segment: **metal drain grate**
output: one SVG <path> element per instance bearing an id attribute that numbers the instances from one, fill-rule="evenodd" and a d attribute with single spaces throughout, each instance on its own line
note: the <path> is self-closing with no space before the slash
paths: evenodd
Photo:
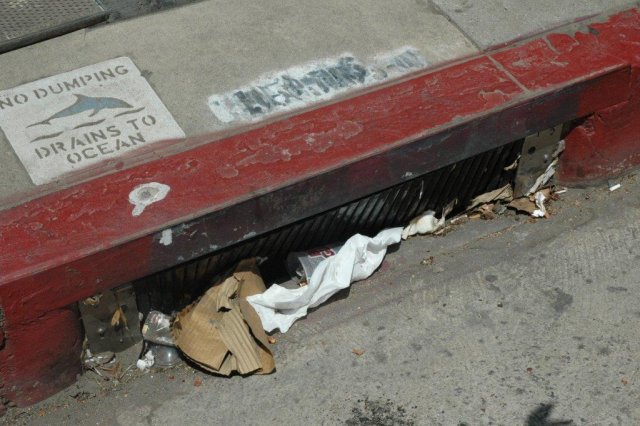
<path id="1" fill-rule="evenodd" d="M 464 208 L 473 197 L 514 182 L 516 170 L 504 171 L 505 167 L 513 163 L 521 152 L 523 140 L 519 140 L 440 169 L 326 212 L 225 249 L 214 254 L 145 278 L 135 283 L 140 312 L 146 312 L 150 309 L 157 309 L 166 312 L 181 308 L 209 287 L 214 277 L 241 259 L 258 256 L 281 260 L 290 252 L 342 241 L 357 233 L 372 235 L 387 227 L 404 226 L 414 217 L 428 209 L 440 212 L 445 205 L 457 197 L 459 208 Z"/>
<path id="2" fill-rule="evenodd" d="M 106 19 L 107 13 L 93 0 L 0 0 L 0 53 L 8 51 L 92 25 Z"/>

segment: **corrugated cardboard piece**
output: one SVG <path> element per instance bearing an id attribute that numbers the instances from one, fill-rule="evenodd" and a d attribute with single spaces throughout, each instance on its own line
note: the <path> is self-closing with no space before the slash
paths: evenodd
<path id="1" fill-rule="evenodd" d="M 259 274 L 255 258 L 240 262 L 233 273 L 222 282 L 209 289 L 199 300 L 179 313 L 174 323 L 173 330 L 176 343 L 183 353 L 206 370 L 227 376 L 236 371 L 243 375 L 252 373 L 261 374 L 271 373 L 275 368 L 273 357 L 268 347 L 268 341 L 257 313 L 246 300 L 248 296 L 265 292 L 265 285 Z"/>

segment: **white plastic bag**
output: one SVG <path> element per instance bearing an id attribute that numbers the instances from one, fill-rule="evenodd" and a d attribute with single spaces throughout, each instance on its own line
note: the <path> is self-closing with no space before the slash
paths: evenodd
<path id="1" fill-rule="evenodd" d="M 374 239 L 357 234 L 347 240 L 335 256 L 326 259 L 320 263 L 311 276 L 307 286 L 294 289 L 287 289 L 278 285 L 273 285 L 264 293 L 251 296 L 246 298 L 259 315 L 264 329 L 269 332 L 279 328 L 284 334 L 297 319 L 306 316 L 308 308 L 318 306 L 334 294 L 342 289 L 347 288 L 352 282 L 364 279 L 370 276 L 381 264 L 389 245 L 399 243 L 401 239 L 402 228 L 394 228 L 381 231 Z"/>

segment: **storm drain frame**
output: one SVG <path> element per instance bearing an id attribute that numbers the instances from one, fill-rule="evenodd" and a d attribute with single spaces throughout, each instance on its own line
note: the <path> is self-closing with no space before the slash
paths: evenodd
<path id="1" fill-rule="evenodd" d="M 244 258 L 257 257 L 267 257 L 273 262 L 282 263 L 288 253 L 312 248 L 343 241 L 357 233 L 372 236 L 384 228 L 406 225 L 412 218 L 427 210 L 433 210 L 440 214 L 445 205 L 457 198 L 456 212 L 462 211 L 473 197 L 514 182 L 517 168 L 505 169 L 516 161 L 521 153 L 524 139 L 520 139 L 457 162 L 303 220 L 288 225 L 170 269 L 146 277 L 134 282 L 140 312 L 145 314 L 153 308 L 168 313 L 182 308 L 212 285 L 217 276 Z"/>

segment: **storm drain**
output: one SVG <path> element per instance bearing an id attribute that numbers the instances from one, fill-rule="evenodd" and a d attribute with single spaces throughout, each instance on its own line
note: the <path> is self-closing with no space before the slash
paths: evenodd
<path id="1" fill-rule="evenodd" d="M 108 14 L 93 0 L 0 0 L 0 54 L 5 52 L 93 25 L 106 19 Z"/>
<path id="2" fill-rule="evenodd" d="M 346 203 L 339 207 L 287 226 L 172 269 L 149 276 L 135 283 L 139 309 L 145 313 L 152 309 L 168 312 L 182 308 L 211 285 L 213 279 L 240 260 L 249 257 L 267 257 L 277 265 L 282 265 L 284 259 L 289 252 L 309 249 L 328 244 L 344 241 L 356 233 L 372 236 L 386 227 L 405 226 L 412 218 L 429 209 L 439 212 L 452 200 L 457 199 L 458 210 L 462 210 L 473 197 L 514 182 L 516 170 L 510 167 L 521 154 L 523 139 L 514 142 L 469 158 L 357 200 Z"/>

